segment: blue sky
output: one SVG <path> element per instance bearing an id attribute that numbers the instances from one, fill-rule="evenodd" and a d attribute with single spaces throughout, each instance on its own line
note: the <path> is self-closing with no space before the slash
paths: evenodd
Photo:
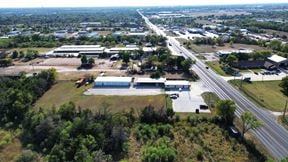
<path id="1" fill-rule="evenodd" d="M 212 5 L 231 4 L 235 4 L 268 3 L 288 3 L 288 0 L 0 0 L 0 8 L 11 7 L 16 7 L 14 8 L 21 7 L 92 7 L 115 6 L 165 6 L 186 5 Z"/>

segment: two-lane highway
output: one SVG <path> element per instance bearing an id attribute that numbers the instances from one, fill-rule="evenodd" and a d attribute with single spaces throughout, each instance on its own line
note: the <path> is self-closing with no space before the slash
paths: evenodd
<path id="1" fill-rule="evenodd" d="M 138 11 L 141 16 L 142 16 L 146 23 L 157 35 L 161 35 L 167 37 L 168 41 L 171 45 L 171 48 L 175 51 L 187 58 L 190 58 L 197 61 L 193 68 L 203 82 L 208 87 L 214 92 L 222 99 L 232 99 L 236 103 L 238 108 L 235 114 L 239 117 L 242 112 L 246 111 L 250 111 L 256 116 L 263 122 L 263 126 L 259 129 L 252 131 L 255 135 L 262 143 L 267 149 L 276 159 L 280 160 L 288 156 L 288 131 L 279 124 L 277 122 L 271 113 L 263 109 L 258 107 L 244 96 L 241 93 L 220 77 L 213 71 L 209 69 L 206 69 L 206 65 L 200 60 L 192 53 L 185 48 L 181 46 L 179 42 L 175 38 L 169 37 L 155 25 L 150 22 L 148 18 Z"/>

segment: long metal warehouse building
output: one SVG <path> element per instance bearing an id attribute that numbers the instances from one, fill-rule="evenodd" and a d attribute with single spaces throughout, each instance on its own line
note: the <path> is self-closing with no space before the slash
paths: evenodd
<path id="1" fill-rule="evenodd" d="M 95 80 L 95 87 L 129 87 L 132 81 L 132 77 L 97 77 Z"/>

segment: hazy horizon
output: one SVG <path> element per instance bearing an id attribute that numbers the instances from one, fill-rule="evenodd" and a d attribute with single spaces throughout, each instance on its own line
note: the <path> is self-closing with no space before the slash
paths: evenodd
<path id="1" fill-rule="evenodd" d="M 279 0 L 275 3 L 275 1 L 269 0 L 253 0 L 255 1 L 247 0 L 193 0 L 195 1 L 187 0 L 180 0 L 176 1 L 166 0 L 143 0 L 139 1 L 131 0 L 108 0 L 104 1 L 92 0 L 69 0 L 71 1 L 64 0 L 60 1 L 54 0 L 44 1 L 46 0 L 2 0 L 0 8 L 34 8 L 45 7 L 49 8 L 50 7 L 142 7 L 165 6 L 185 6 L 220 5 L 239 5 L 244 4 L 242 5 L 249 4 L 274 4 L 288 3 L 288 0 Z"/>

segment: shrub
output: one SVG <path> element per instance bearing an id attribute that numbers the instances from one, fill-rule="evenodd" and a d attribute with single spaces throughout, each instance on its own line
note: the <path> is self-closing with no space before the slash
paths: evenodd
<path id="1" fill-rule="evenodd" d="M 159 162 L 157 161 L 166 162 L 171 162 L 175 160 L 177 155 L 177 153 L 175 149 L 171 146 L 169 145 L 169 141 L 170 142 L 168 138 L 161 138 L 157 141 L 155 146 L 149 146 L 145 148 L 142 159 L 145 162 Z"/>
<path id="2" fill-rule="evenodd" d="M 37 154 L 33 152 L 30 150 L 24 150 L 21 154 L 17 159 L 16 162 L 36 162 L 37 160 Z"/>

